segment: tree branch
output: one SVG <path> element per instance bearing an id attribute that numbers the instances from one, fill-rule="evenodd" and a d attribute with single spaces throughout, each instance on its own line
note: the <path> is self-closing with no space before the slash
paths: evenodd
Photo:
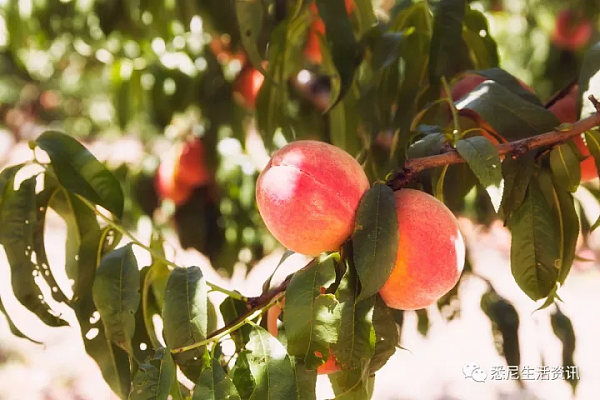
<path id="1" fill-rule="evenodd" d="M 534 149 L 559 144 L 564 142 L 599 125 L 600 125 L 600 104 L 592 94 L 588 97 L 598 111 L 592 115 L 573 124 L 566 129 L 556 129 L 546 133 L 512 142 L 496 145 L 499 155 L 509 155 L 514 158 L 518 157 Z M 401 171 L 395 173 L 386 183 L 394 190 L 398 190 L 404 187 L 417 177 L 419 173 L 427 169 L 432 168 L 461 163 L 466 162 L 459 154 L 456 149 L 452 148 L 444 151 L 442 154 L 431 156 L 406 160 Z"/>

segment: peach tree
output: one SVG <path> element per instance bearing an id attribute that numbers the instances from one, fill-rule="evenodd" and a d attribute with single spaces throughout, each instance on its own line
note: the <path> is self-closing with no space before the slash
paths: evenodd
<path id="1" fill-rule="evenodd" d="M 154 221 L 152 239 L 146 244 L 131 233 L 132 220 L 157 208 L 145 203 L 153 184 L 103 164 L 77 139 L 76 122 L 62 131 L 50 129 L 30 141 L 31 161 L 6 167 L 0 173 L 0 241 L 10 265 L 10 281 L 14 297 L 48 326 L 59 327 L 68 323 L 50 307 L 48 297 L 73 309 L 87 353 L 96 361 L 108 385 L 123 399 L 314 399 L 317 374 L 328 374 L 337 399 L 370 399 L 377 372 L 399 348 L 403 313 L 417 311 L 423 335 L 427 331 L 427 306 L 450 309 L 449 320 L 460 313 L 453 305 L 463 276 L 481 277 L 472 269 L 455 215 L 466 216 L 484 225 L 500 219 L 511 231 L 511 273 L 522 291 L 542 308 L 553 307 L 552 326 L 563 344 L 563 364 L 572 366 L 575 338 L 571 322 L 556 304 L 575 258 L 577 238 L 596 229 L 600 221 L 588 221 L 573 193 L 582 185 L 598 199 L 597 177 L 600 166 L 600 105 L 597 101 L 600 45 L 576 46 L 582 57 L 577 71 L 544 103 L 533 89 L 500 67 L 498 45 L 491 34 L 485 14 L 464 0 L 398 1 L 392 8 L 362 0 L 191 2 L 162 9 L 157 2 L 142 2 L 138 9 L 121 0 L 94 2 L 95 16 L 67 26 L 82 38 L 72 44 L 85 63 L 108 62 L 121 126 L 125 130 L 132 110 L 145 108 L 142 99 L 160 85 L 144 87 L 150 73 L 171 94 L 157 93 L 149 107 L 158 126 L 168 126 L 175 112 L 195 104 L 203 111 L 196 131 L 183 135 L 204 141 L 207 168 L 221 171 L 214 180 L 185 161 L 165 175 L 185 173 L 195 183 L 179 187 L 174 215 L 182 247 L 194 247 L 208 256 L 216 270 L 229 274 L 243 249 L 251 248 L 251 261 L 270 250 L 263 242 L 274 237 L 286 249 L 280 265 L 295 251 L 315 258 L 278 284 L 267 280 L 260 296 L 251 297 L 208 281 L 198 266 L 176 265 L 165 253 L 162 221 Z M 520 365 L 519 318 L 514 307 L 489 284 L 480 304 L 502 341 L 499 350 L 509 365 Z M 262 171 L 222 170 L 231 158 L 216 151 L 224 138 L 239 137 L 254 128 L 272 158 Z M 47 210 L 52 209 L 68 224 L 64 266 L 50 265 L 44 236 Z M 203 56 L 172 69 L 166 55 L 192 60 L 194 34 L 203 27 L 220 40 L 200 42 Z M 226 78 L 226 64 L 244 59 L 245 84 Z M 39 17 L 40 38 L 57 36 L 56 19 Z M 27 339 L 30 335 L 15 322 L 10 310 L 0 302 L 13 334 Z M 133 44 L 118 51 L 118 64 L 108 50 L 116 38 Z M 54 276 L 59 267 L 69 278 L 70 290 L 64 292 Z M 133 247 L 149 252 L 151 265 L 139 265 Z M 28 40 L 12 27 L 11 46 L 21 46 Z M 210 291 L 222 292 L 227 298 L 217 306 L 207 298 Z M 165 40 L 148 40 L 156 31 L 173 42 L 173 49 L 164 50 Z M 221 343 L 230 338 L 235 345 L 235 354 L 225 354 Z M 6 14 L 18 19 L 19 10 L 10 5 Z M 192 385 L 180 382 L 179 370 Z"/>

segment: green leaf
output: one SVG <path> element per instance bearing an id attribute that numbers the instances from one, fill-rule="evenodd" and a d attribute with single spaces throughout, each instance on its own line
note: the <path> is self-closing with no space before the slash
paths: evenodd
<path id="1" fill-rule="evenodd" d="M 121 218 L 123 213 L 124 201 L 123 191 L 117 178 L 82 145 L 75 139 L 62 133 L 53 131 L 47 131 L 38 137 L 36 144 L 47 153 L 51 160 L 53 168 L 59 181 L 68 191 L 81 195 L 90 201 L 103 207 L 113 213 L 117 218 Z"/>
<path id="2" fill-rule="evenodd" d="M 557 226 L 559 230 L 560 246 L 560 268 L 557 281 L 563 285 L 569 273 L 576 256 L 577 241 L 579 236 L 580 231 L 579 218 L 576 211 L 574 200 L 572 194 L 562 188 L 554 181 L 554 200 L 553 209 L 557 218 Z"/>
<path id="3" fill-rule="evenodd" d="M 251 372 L 248 357 L 248 350 L 243 350 L 239 353 L 234 367 L 231 372 L 232 380 L 238 391 L 242 400 L 246 400 L 250 398 L 255 387 L 255 382 Z"/>
<path id="4" fill-rule="evenodd" d="M 194 266 L 187 268 L 177 268 L 172 271 L 167 284 L 162 315 L 164 326 L 164 337 L 168 347 L 174 349 L 190 345 L 205 340 L 208 333 L 208 300 L 207 296 L 208 290 L 206 283 L 200 268 Z M 174 359 L 187 377 L 193 381 L 197 380 L 201 372 L 204 347 L 203 347 L 173 355 Z"/>
<path id="5" fill-rule="evenodd" d="M 158 306 L 161 311 L 164 304 L 165 295 L 168 279 L 171 272 L 167 264 L 159 258 L 153 256 L 149 278 L 152 291 Z M 153 234 L 151 239 L 150 246 L 157 254 L 164 256 L 163 237 L 159 234 Z"/>
<path id="6" fill-rule="evenodd" d="M 109 251 L 113 250 L 120 240 L 120 235 L 115 237 L 115 231 L 108 227 L 86 231 L 80 243 L 78 251 L 78 272 L 77 270 L 78 280 L 74 283 L 73 290 L 73 301 L 77 301 L 88 292 L 91 291 L 96 271 L 101 259 L 101 255 Z"/>
<path id="7" fill-rule="evenodd" d="M 356 41 L 353 29 L 346 11 L 345 0 L 315 0 L 320 16 L 324 23 L 326 40 L 329 48 L 333 63 L 337 71 L 337 76 L 332 79 L 340 81 L 335 85 L 339 85 L 339 91 L 335 91 L 331 100 L 331 108 L 337 104 L 343 97 L 352 84 L 355 72 L 362 58 L 362 51 L 359 47 Z"/>
<path id="8" fill-rule="evenodd" d="M 400 49 L 405 36 L 404 32 L 385 32 L 374 38 L 372 46 L 372 52 L 371 67 L 374 73 L 378 73 L 391 66 L 395 62 L 397 61 L 400 56 Z"/>
<path id="9" fill-rule="evenodd" d="M 579 159 L 568 143 L 564 143 L 554 148 L 550 153 L 550 164 L 552 172 L 558 184 L 564 189 L 573 192 L 575 192 L 579 186 L 581 178 L 581 168 Z"/>
<path id="10" fill-rule="evenodd" d="M 513 305 L 505 299 L 500 296 L 491 286 L 486 293 L 482 296 L 480 304 L 481 308 L 492 323 L 492 330 L 502 338 L 497 349 L 500 355 L 504 356 L 509 366 L 520 366 L 520 349 L 518 333 L 519 325 L 519 317 Z"/>
<path id="11" fill-rule="evenodd" d="M 357 15 L 359 24 L 359 37 L 362 37 L 366 31 L 368 31 L 371 27 L 377 23 L 377 18 L 373 9 L 373 3 L 369 0 L 353 0 L 354 6 L 355 4 L 357 11 L 354 13 Z"/>
<path id="12" fill-rule="evenodd" d="M 339 364 L 345 368 L 350 369 L 357 368 L 362 365 L 364 360 L 368 360 L 373 356 L 375 349 L 376 336 L 372 321 L 375 301 L 375 296 L 372 296 L 360 302 L 356 302 L 359 286 L 359 281 L 353 268 L 347 268 L 346 272 L 341 281 L 337 291 L 336 296 L 340 302 L 341 312 L 341 325 L 338 340 L 331 348 L 334 355 Z"/>
<path id="13" fill-rule="evenodd" d="M 588 95 L 597 95 L 600 91 L 600 74 L 597 73 L 600 71 L 600 42 L 598 42 L 588 48 L 584 58 L 582 62 L 578 80 L 580 98 L 578 100 L 578 109 L 581 108 L 580 118 L 585 118 L 597 112 L 592 102 L 588 100 Z"/>
<path id="14" fill-rule="evenodd" d="M 127 352 L 116 345 L 106 335 L 104 325 L 101 319 L 96 315 L 97 311 L 92 298 L 92 292 L 87 292 L 76 304 L 75 311 L 78 319 L 86 351 L 91 358 L 97 363 L 101 371 L 103 377 L 113 391 L 122 399 L 127 399 L 130 392 L 131 380 L 131 373 L 130 358 Z"/>
<path id="15" fill-rule="evenodd" d="M 374 296 L 388 280 L 395 266 L 398 249 L 399 236 L 395 197 L 391 188 L 381 183 L 377 183 L 362 196 L 356 215 L 354 232 L 352 236 L 353 254 L 353 260 L 361 285 L 360 294 L 356 300 L 357 302 Z"/>
<path id="16" fill-rule="evenodd" d="M 355 369 L 351 370 L 341 370 L 328 376 L 330 380 L 335 394 L 336 395 L 335 400 L 360 400 L 371 399 L 373 393 L 375 376 L 367 376 L 366 369 Z"/>
<path id="17" fill-rule="evenodd" d="M 89 289 L 91 287 L 93 275 L 88 273 L 85 269 L 82 271 L 84 275 L 80 281 L 79 275 L 80 267 L 85 267 L 79 261 L 79 255 L 82 241 L 88 234 L 93 238 L 88 240 L 97 240 L 97 233 L 100 229 L 95 213 L 82 202 L 77 196 L 72 194 L 61 188 L 52 197 L 49 203 L 49 207 L 56 211 L 66 224 L 67 230 L 67 234 L 65 258 L 65 270 L 68 278 L 73 281 L 74 295 L 80 296 L 82 288 Z"/>
<path id="18" fill-rule="evenodd" d="M 336 146 L 343 149 L 351 155 L 357 155 L 361 148 L 358 136 L 358 119 L 359 115 L 358 106 L 358 100 L 359 94 L 357 88 L 353 86 L 348 92 L 344 99 L 329 111 L 329 134 L 331 143 Z"/>
<path id="19" fill-rule="evenodd" d="M 399 335 L 397 326 L 390 310 L 383 301 L 380 296 L 377 296 L 373 314 L 373 324 L 375 331 L 376 338 L 374 354 L 369 365 L 369 372 L 374 373 L 383 367 L 394 353 L 399 342 Z"/>
<path id="20" fill-rule="evenodd" d="M 263 60 L 259 50 L 258 45 L 263 25 L 264 14 L 263 7 L 264 3 L 260 1 L 246 0 L 235 0 L 235 7 L 240 33 L 241 40 L 249 59 L 254 67 L 260 71 L 263 75 L 268 75 L 261 65 Z"/>
<path id="21" fill-rule="evenodd" d="M 249 351 L 247 355 L 247 360 L 255 382 L 255 388 L 249 400 L 285 400 L 297 398 L 297 393 L 295 376 L 293 364 L 285 349 L 280 342 L 272 336 L 264 329 L 254 325 L 250 335 L 250 340 L 246 347 Z"/>
<path id="22" fill-rule="evenodd" d="M 289 94 L 285 83 L 293 73 L 297 73 L 303 60 L 302 52 L 307 27 L 311 21 L 309 12 L 306 10 L 296 18 L 291 15 L 273 30 L 269 44 L 269 72 L 273 79 L 266 79 L 262 85 L 257 96 L 256 104 L 257 116 L 257 125 L 265 144 L 270 149 L 273 145 L 273 137 L 279 128 L 283 128 L 284 136 L 289 140 L 294 139 L 295 135 L 290 125 L 290 119 L 288 107 L 289 101 Z"/>
<path id="23" fill-rule="evenodd" d="M 42 274 L 50 270 L 47 264 L 44 269 L 39 264 L 33 249 L 36 244 L 35 234 L 42 234 L 36 228 L 38 224 L 37 217 L 36 190 L 36 177 L 31 177 L 21 182 L 19 188 L 15 189 L 15 176 L 22 166 L 16 166 L 3 170 L 0 176 L 0 192 L 2 192 L 2 200 L 0 204 L 0 243 L 4 248 L 10 268 L 12 289 L 17 300 L 47 325 L 54 327 L 63 326 L 68 324 L 54 312 L 44 300 L 42 293 L 35 279 L 43 279 Z"/>
<path id="24" fill-rule="evenodd" d="M 464 20 L 464 27 L 462 36 L 464 41 L 469 49 L 475 65 L 475 69 L 483 69 L 497 67 L 499 63 L 499 59 L 497 45 L 491 34 L 486 16 L 482 12 L 468 8 Z"/>
<path id="25" fill-rule="evenodd" d="M 576 349 L 576 338 L 574 329 L 571 321 L 557 306 L 555 313 L 551 314 L 551 324 L 554 333 L 562 343 L 562 364 L 565 369 L 576 366 L 574 359 L 574 353 Z M 566 379 L 571 386 L 574 394 L 575 393 L 579 380 L 569 374 L 565 373 Z"/>
<path id="26" fill-rule="evenodd" d="M 521 289 L 533 300 L 538 300 L 547 296 L 554 287 L 558 279 L 559 265 L 559 249 L 556 240 L 558 233 L 551 212 L 551 208 L 542 191 L 537 180 L 532 180 L 529 185 L 526 196 L 519 208 L 514 211 L 508 222 L 508 226 L 512 234 L 511 251 L 511 268 L 513 276 Z"/>
<path id="27" fill-rule="evenodd" d="M 597 171 L 600 171 L 600 133 L 596 130 L 592 130 L 585 132 L 585 142 L 589 150 L 591 155 L 594 159 Z"/>
<path id="28" fill-rule="evenodd" d="M 490 140 L 482 136 L 477 136 L 460 140 L 456 143 L 456 148 L 459 154 L 464 158 L 475 175 L 483 187 L 487 190 L 495 210 L 497 213 L 500 207 L 500 197 L 496 202 L 496 197 L 491 188 L 501 188 L 502 180 L 501 161 L 497 149 Z"/>
<path id="29" fill-rule="evenodd" d="M 247 304 L 243 301 L 227 297 L 221 304 L 219 308 L 223 317 L 224 323 L 227 324 L 235 320 L 248 311 Z M 236 350 L 242 350 L 249 339 L 250 327 L 251 326 L 245 325 L 230 334 L 236 346 Z"/>
<path id="30" fill-rule="evenodd" d="M 417 329 L 420 334 L 424 337 L 427 337 L 429 331 L 430 325 L 429 315 L 428 314 L 427 309 L 421 309 L 417 310 L 414 311 L 417 315 Z"/>
<path id="31" fill-rule="evenodd" d="M 105 380 L 114 392 L 118 394 L 120 398 L 126 399 L 130 392 L 131 375 L 130 358 L 127 352 L 117 346 L 106 337 L 104 325 L 94 304 L 92 296 L 92 282 L 90 281 L 88 289 L 81 292 L 81 297 L 73 300 L 74 310 L 78 320 L 86 351 L 91 358 L 97 363 Z M 83 242 L 80 252 L 80 262 L 84 263 L 90 271 L 92 281 L 96 270 L 103 256 L 114 249 L 120 239 L 116 239 L 113 243 L 109 244 L 99 238 L 96 242 L 89 241 L 90 247 L 86 247 Z"/>
<path id="32" fill-rule="evenodd" d="M 484 120 L 496 134 L 509 141 L 518 140 L 551 131 L 560 124 L 555 115 L 550 111 L 541 106 L 532 103 L 524 99 L 499 83 L 488 79 L 479 85 L 466 97 L 455 103 L 461 115 L 472 116 L 474 114 Z"/>
<path id="33" fill-rule="evenodd" d="M 36 264 L 42 268 L 43 272 L 40 274 L 44 279 L 50 288 L 54 287 L 59 288 L 58 284 L 50 267 L 46 252 L 45 243 L 45 233 L 46 213 L 50 202 L 59 189 L 58 181 L 47 174 L 44 174 L 44 189 L 36 195 L 36 205 L 37 215 L 35 224 L 33 226 L 33 252 L 35 252 Z M 58 302 L 69 302 L 62 290 L 51 291 L 53 298 Z"/>
<path id="34" fill-rule="evenodd" d="M 104 325 L 106 336 L 121 348 L 132 354 L 131 342 L 135 329 L 135 315 L 140 303 L 140 274 L 135 256 L 131 244 L 112 251 L 103 258 L 97 270 L 92 289 L 93 299 Z"/>
<path id="35" fill-rule="evenodd" d="M 173 385 L 177 385 L 176 368 L 175 364 L 171 356 L 169 349 L 159 348 L 152 359 L 140 365 L 138 371 L 134 377 L 132 391 L 129 397 L 130 400 L 168 400 Z"/>
<path id="36" fill-rule="evenodd" d="M 491 68 L 475 71 L 467 71 L 467 73 L 473 73 L 479 75 L 496 82 L 513 93 L 535 105 L 543 106 L 541 100 L 534 94 L 524 88 L 516 77 L 512 75 L 505 70 L 500 68 Z"/>
<path id="37" fill-rule="evenodd" d="M 240 397 L 236 388 L 230 378 L 225 373 L 219 362 L 214 357 L 211 361 L 209 366 L 202 371 L 196 383 L 192 400 L 240 400 Z"/>
<path id="38" fill-rule="evenodd" d="M 141 269 L 140 272 L 141 302 L 140 306 L 135 314 L 135 329 L 132 341 L 132 347 L 134 359 L 141 363 L 153 356 L 154 352 L 162 347 L 155 333 L 155 328 L 152 319 L 152 315 L 160 315 L 160 310 L 156 307 L 156 303 L 154 297 L 149 295 L 151 292 L 148 287 L 148 278 L 150 274 L 150 267 L 146 266 Z"/>
<path id="39" fill-rule="evenodd" d="M 428 134 L 411 144 L 407 151 L 407 158 L 411 159 L 414 158 L 419 158 L 439 154 L 443 148 L 446 142 L 445 137 L 443 133 L 439 132 L 440 133 L 434 133 Z"/>
<path id="40" fill-rule="evenodd" d="M 285 311 L 282 315 L 287 337 L 287 349 L 289 354 L 300 357 L 309 369 L 315 369 L 324 363 L 329 357 L 329 346 L 337 341 L 340 322 L 340 311 L 337 300 L 332 294 L 321 294 L 321 289 L 330 285 L 335 279 L 335 271 L 333 265 L 333 261 L 330 259 L 321 264 L 316 260 L 293 275 L 286 291 Z"/>
<path id="41" fill-rule="evenodd" d="M 293 359 L 294 372 L 295 374 L 297 391 L 298 395 L 298 400 L 317 400 L 316 397 L 317 370 L 313 370 L 307 369 L 305 365 L 299 360 Z"/>
<path id="42" fill-rule="evenodd" d="M 502 200 L 499 213 L 504 221 L 506 222 L 514 211 L 520 207 L 526 195 L 530 180 L 533 175 L 535 164 L 535 152 L 530 152 L 515 159 L 511 157 L 506 157 L 502 164 L 502 174 L 504 178 L 504 187 Z"/>
<path id="43" fill-rule="evenodd" d="M 465 0 L 444 0 L 436 3 L 436 9 L 434 13 L 434 21 L 429 58 L 429 77 L 431 82 L 436 83 L 444 76 L 450 77 L 460 71 L 460 65 L 461 61 L 459 55 L 461 52 L 463 21 L 465 17 L 466 5 Z"/>

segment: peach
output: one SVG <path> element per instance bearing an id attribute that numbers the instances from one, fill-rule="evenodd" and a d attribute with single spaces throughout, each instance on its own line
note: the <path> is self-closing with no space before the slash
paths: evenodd
<path id="1" fill-rule="evenodd" d="M 176 159 L 166 159 L 161 162 L 156 173 L 155 180 L 155 186 L 158 196 L 161 200 L 168 199 L 172 201 L 177 205 L 181 205 L 187 201 L 191 196 L 193 189 L 194 188 L 181 182 L 177 177 Z"/>
<path id="2" fill-rule="evenodd" d="M 187 185 L 195 187 L 204 185 L 210 182 L 212 178 L 211 174 L 206 165 L 206 157 L 204 144 L 201 139 L 197 138 L 184 142 L 179 154 L 179 160 L 177 166 L 177 173 L 181 182 Z"/>
<path id="3" fill-rule="evenodd" d="M 303 140 L 290 143 L 276 152 L 258 178 L 256 188 L 256 199 L 259 212 L 269 231 L 282 245 L 295 252 L 311 256 L 316 256 L 325 251 L 336 251 L 353 232 L 355 215 L 360 199 L 369 186 L 369 182 L 365 173 L 359 163 L 349 154 L 337 147 L 323 142 L 308 140 Z"/>
<path id="4" fill-rule="evenodd" d="M 555 25 L 555 29 L 552 35 L 551 39 L 555 46 L 559 48 L 571 50 L 576 50 L 584 46 L 588 43 L 592 36 L 594 28 L 592 22 L 581 11 L 577 13 L 572 10 L 564 9 L 558 13 Z"/>
<path id="5" fill-rule="evenodd" d="M 263 74 L 249 63 L 247 63 L 242 69 L 238 75 L 233 85 L 234 92 L 240 103 L 245 107 L 249 109 L 254 109 L 259 91 L 263 83 L 265 78 Z M 262 66 L 265 67 L 266 63 Z"/>
<path id="6" fill-rule="evenodd" d="M 155 181 L 155 187 L 160 198 L 172 200 L 176 205 L 180 205 L 186 202 L 189 198 L 194 188 L 209 183 L 212 177 L 205 163 L 205 150 L 201 139 L 195 138 L 178 144 L 174 145 L 166 155 L 162 159 L 156 174 Z"/>
<path id="7" fill-rule="evenodd" d="M 413 189 L 402 189 L 394 193 L 396 202 L 399 234 L 398 251 L 395 266 L 388 280 L 380 290 L 379 293 L 386 304 L 393 309 L 412 310 L 424 308 L 433 304 L 456 285 L 463 270 L 465 259 L 465 244 L 456 218 L 444 204 L 429 194 Z"/>
<path id="8" fill-rule="evenodd" d="M 579 118 L 577 109 L 577 105 L 579 93 L 578 85 L 574 85 L 566 95 L 555 102 L 549 109 L 557 118 L 562 123 L 573 123 L 577 122 Z M 578 136 L 573 139 L 579 150 L 583 156 L 587 156 L 587 158 L 581 162 L 581 178 L 582 182 L 586 182 L 598 177 L 598 172 L 595 163 L 594 158 L 590 156 L 590 152 L 588 148 L 585 144 L 581 136 Z"/>

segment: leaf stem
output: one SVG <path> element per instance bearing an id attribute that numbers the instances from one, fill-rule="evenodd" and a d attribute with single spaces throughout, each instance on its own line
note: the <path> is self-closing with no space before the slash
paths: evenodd
<path id="1" fill-rule="evenodd" d="M 84 197 L 76 193 L 75 193 L 80 200 L 98 216 L 100 216 L 109 226 L 123 235 L 132 241 L 132 243 L 145 250 L 151 254 L 156 259 L 175 268 L 179 266 L 170 260 L 169 260 L 158 252 L 143 243 L 136 238 L 126 229 L 99 211 L 94 204 Z M 207 281 L 206 283 L 211 289 L 225 294 L 237 300 L 247 302 L 247 298 L 236 291 L 232 291 L 224 288 L 216 284 Z"/>

